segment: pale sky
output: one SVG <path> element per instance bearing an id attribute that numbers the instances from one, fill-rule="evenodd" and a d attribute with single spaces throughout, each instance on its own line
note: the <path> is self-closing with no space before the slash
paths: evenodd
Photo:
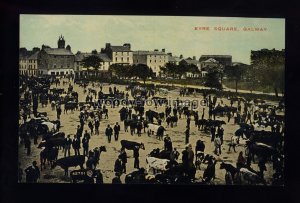
<path id="1" fill-rule="evenodd" d="M 193 17 L 171 16 L 133 16 L 75 15 L 20 15 L 20 47 L 25 47 L 28 49 L 35 47 L 41 47 L 43 43 L 57 49 L 57 42 L 59 35 L 63 35 L 67 45 L 69 44 L 74 54 L 78 51 L 85 52 L 90 52 L 96 48 L 98 52 L 109 42 L 113 45 L 122 45 L 130 42 L 132 51 L 143 50 L 152 50 L 165 48 L 167 52 L 171 52 L 175 55 L 183 54 L 184 58 L 195 56 L 198 60 L 201 55 L 208 54 L 221 54 L 232 55 L 234 62 L 250 63 L 250 51 L 264 48 L 271 49 L 275 48 L 280 50 L 285 48 L 285 19 L 256 18 L 240 18 L 218 17 Z M 213 27 L 237 27 L 238 31 L 215 31 Z M 243 31 L 243 27 L 253 27 L 266 28 L 266 31 Z M 195 30 L 194 27 L 210 26 L 210 30 Z"/>

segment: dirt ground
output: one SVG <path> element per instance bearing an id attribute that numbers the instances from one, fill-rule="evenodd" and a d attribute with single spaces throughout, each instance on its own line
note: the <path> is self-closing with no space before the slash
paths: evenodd
<path id="1" fill-rule="evenodd" d="M 104 183 L 111 183 L 114 174 L 113 170 L 115 161 L 118 156 L 121 147 L 120 140 L 130 140 L 138 142 L 143 142 L 145 145 L 145 150 L 140 150 L 140 167 L 146 167 L 146 155 L 150 153 L 154 148 L 163 148 L 164 143 L 153 136 L 149 137 L 144 132 L 140 138 L 137 135 L 131 136 L 129 132 L 124 132 L 123 122 L 120 122 L 119 112 L 120 107 L 114 108 L 109 107 L 109 119 L 103 119 L 100 124 L 100 136 L 92 135 L 90 142 L 90 149 L 101 146 L 106 146 L 107 152 L 102 152 L 100 159 L 100 164 L 96 167 L 102 171 Z M 240 151 L 245 151 L 243 140 L 236 148 L 238 152 L 228 151 L 230 139 L 233 134 L 239 127 L 233 123 L 233 118 L 227 123 L 227 117 L 216 117 L 216 119 L 224 120 L 227 124 L 223 126 L 224 130 L 224 142 L 222 148 L 222 154 L 216 157 L 218 161 L 216 165 L 216 178 L 214 181 L 215 184 L 225 184 L 225 170 L 220 170 L 220 165 L 221 161 L 235 165 Z M 166 134 L 170 136 L 174 146 L 181 153 L 185 147 L 185 137 L 184 133 L 186 125 L 186 119 L 182 118 L 178 120 L 178 125 L 172 128 L 167 128 Z M 48 165 L 47 168 L 41 172 L 41 176 L 40 183 L 70 183 L 70 179 L 65 177 L 63 169 L 59 167 L 52 169 Z M 194 150 L 197 139 L 205 141 L 205 154 L 214 154 L 214 144 L 210 140 L 210 135 L 198 130 L 195 125 L 192 117 L 190 133 L 190 142 Z M 61 131 L 67 134 L 76 134 L 76 128 L 79 123 L 79 111 L 75 111 L 67 114 L 62 113 L 61 118 Z M 32 154 L 27 157 L 24 145 L 19 145 L 19 160 L 21 164 L 21 168 L 24 169 L 30 165 L 35 159 L 38 163 L 40 167 L 39 155 L 41 150 L 37 146 L 32 144 Z M 104 133 L 107 124 L 114 126 L 115 122 L 119 122 L 121 127 L 121 131 L 119 137 L 119 141 L 114 141 L 112 136 L 112 143 L 108 143 L 107 139 Z M 179 96 L 179 88 L 169 92 L 167 97 L 174 100 L 178 99 L 203 100 L 202 94 L 193 95 L 183 98 Z M 56 111 L 52 111 L 50 105 L 42 108 L 39 103 L 38 112 L 47 112 L 49 120 L 56 120 Z M 273 174 L 272 163 L 266 163 L 265 179 L 269 185 Z M 127 150 L 128 159 L 127 168 L 127 173 L 134 171 L 133 164 L 134 166 L 133 152 Z M 86 94 L 83 93 L 83 88 L 75 84 L 73 89 L 79 93 L 79 101 L 85 101 Z M 196 178 L 201 178 L 207 166 L 206 164 L 201 164 L 201 169 L 197 171 Z M 208 119 L 208 108 L 204 106 L 198 106 L 199 117 L 201 117 L 203 108 L 205 108 L 205 118 Z M 125 91 L 125 86 L 111 84 L 112 89 L 115 85 L 121 91 Z M 104 93 L 108 93 L 109 85 L 105 83 L 103 89 Z M 155 111 L 164 112 L 165 106 L 161 106 Z M 257 163 L 252 163 L 252 168 L 258 171 Z M 149 109 L 154 110 L 154 106 L 145 106 L 145 111 Z M 60 149 L 58 158 L 63 157 L 63 153 Z M 223 99 L 225 104 L 230 105 L 229 100 Z M 79 168 L 72 167 L 68 169 L 71 171 Z M 122 184 L 124 182 L 124 173 L 121 177 Z M 71 149 L 71 155 L 75 155 L 73 149 Z M 67 89 L 67 85 L 63 86 L 58 87 Z M 166 127 L 166 121 L 161 124 Z M 181 162 L 181 154 L 178 161 Z M 86 124 L 84 130 L 88 128 Z M 23 175 L 23 180 L 25 179 L 25 175 Z M 41 137 L 38 141 L 40 144 Z M 237 106 L 236 102 L 233 106 Z M 98 86 L 97 91 L 100 91 Z M 82 154 L 82 147 L 80 151 Z"/>

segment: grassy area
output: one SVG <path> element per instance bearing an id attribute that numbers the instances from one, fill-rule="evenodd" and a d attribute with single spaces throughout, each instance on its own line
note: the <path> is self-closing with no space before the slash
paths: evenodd
<path id="1" fill-rule="evenodd" d="M 253 84 L 250 82 L 248 82 L 242 81 L 238 83 L 238 90 L 251 90 L 251 87 L 253 91 L 258 91 L 266 93 L 274 93 L 274 91 L 273 87 L 268 86 L 264 86 L 258 85 L 257 86 L 253 88 Z M 223 85 L 224 85 L 229 88 L 235 89 L 235 81 L 223 80 Z"/>

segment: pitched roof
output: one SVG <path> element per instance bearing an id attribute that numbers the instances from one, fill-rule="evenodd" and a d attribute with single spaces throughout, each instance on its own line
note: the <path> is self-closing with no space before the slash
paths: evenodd
<path id="1" fill-rule="evenodd" d="M 220 63 L 218 61 L 213 58 L 210 58 L 204 61 L 202 62 L 213 63 Z"/>
<path id="2" fill-rule="evenodd" d="M 185 59 L 184 59 L 188 64 L 192 64 L 196 65 L 200 63 L 199 61 L 189 58 Z"/>
<path id="3" fill-rule="evenodd" d="M 130 47 L 126 46 L 110 46 L 110 49 L 114 52 L 131 52 Z"/>
<path id="4" fill-rule="evenodd" d="M 81 61 L 86 57 L 93 55 L 92 53 L 79 53 L 75 55 L 75 61 Z M 108 54 L 103 53 L 100 53 L 96 54 L 96 55 L 105 62 L 109 62 L 113 61 L 106 55 Z"/>
<path id="5" fill-rule="evenodd" d="M 170 54 L 168 57 L 168 61 L 171 62 L 179 62 L 183 59 L 181 59 L 177 56 L 170 56 Z"/>
<path id="6" fill-rule="evenodd" d="M 142 51 L 138 50 L 140 51 L 134 51 L 133 54 L 136 55 L 167 55 L 167 53 L 160 51 Z"/>
<path id="7" fill-rule="evenodd" d="M 30 60 L 37 60 L 38 58 L 39 51 L 36 52 L 27 58 Z"/>
<path id="8" fill-rule="evenodd" d="M 70 56 L 74 55 L 71 51 L 63 48 L 46 48 L 44 49 L 47 54 L 52 55 L 66 55 Z"/>
<path id="9" fill-rule="evenodd" d="M 219 58 L 221 58 L 219 57 L 224 58 L 232 58 L 232 56 L 230 55 L 201 55 L 200 59 L 201 58 L 208 58 L 206 57 L 212 58 L 216 58 L 214 57 Z"/>

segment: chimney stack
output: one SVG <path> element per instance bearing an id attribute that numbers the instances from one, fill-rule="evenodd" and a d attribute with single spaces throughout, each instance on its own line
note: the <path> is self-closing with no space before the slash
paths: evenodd
<path id="1" fill-rule="evenodd" d="M 193 56 L 193 60 L 196 60 L 196 56 Z"/>
<path id="2" fill-rule="evenodd" d="M 184 58 L 183 57 L 182 53 L 180 56 L 180 59 Z"/>
<path id="3" fill-rule="evenodd" d="M 164 49 L 163 47 L 162 52 L 165 52 L 165 48 Z"/>

